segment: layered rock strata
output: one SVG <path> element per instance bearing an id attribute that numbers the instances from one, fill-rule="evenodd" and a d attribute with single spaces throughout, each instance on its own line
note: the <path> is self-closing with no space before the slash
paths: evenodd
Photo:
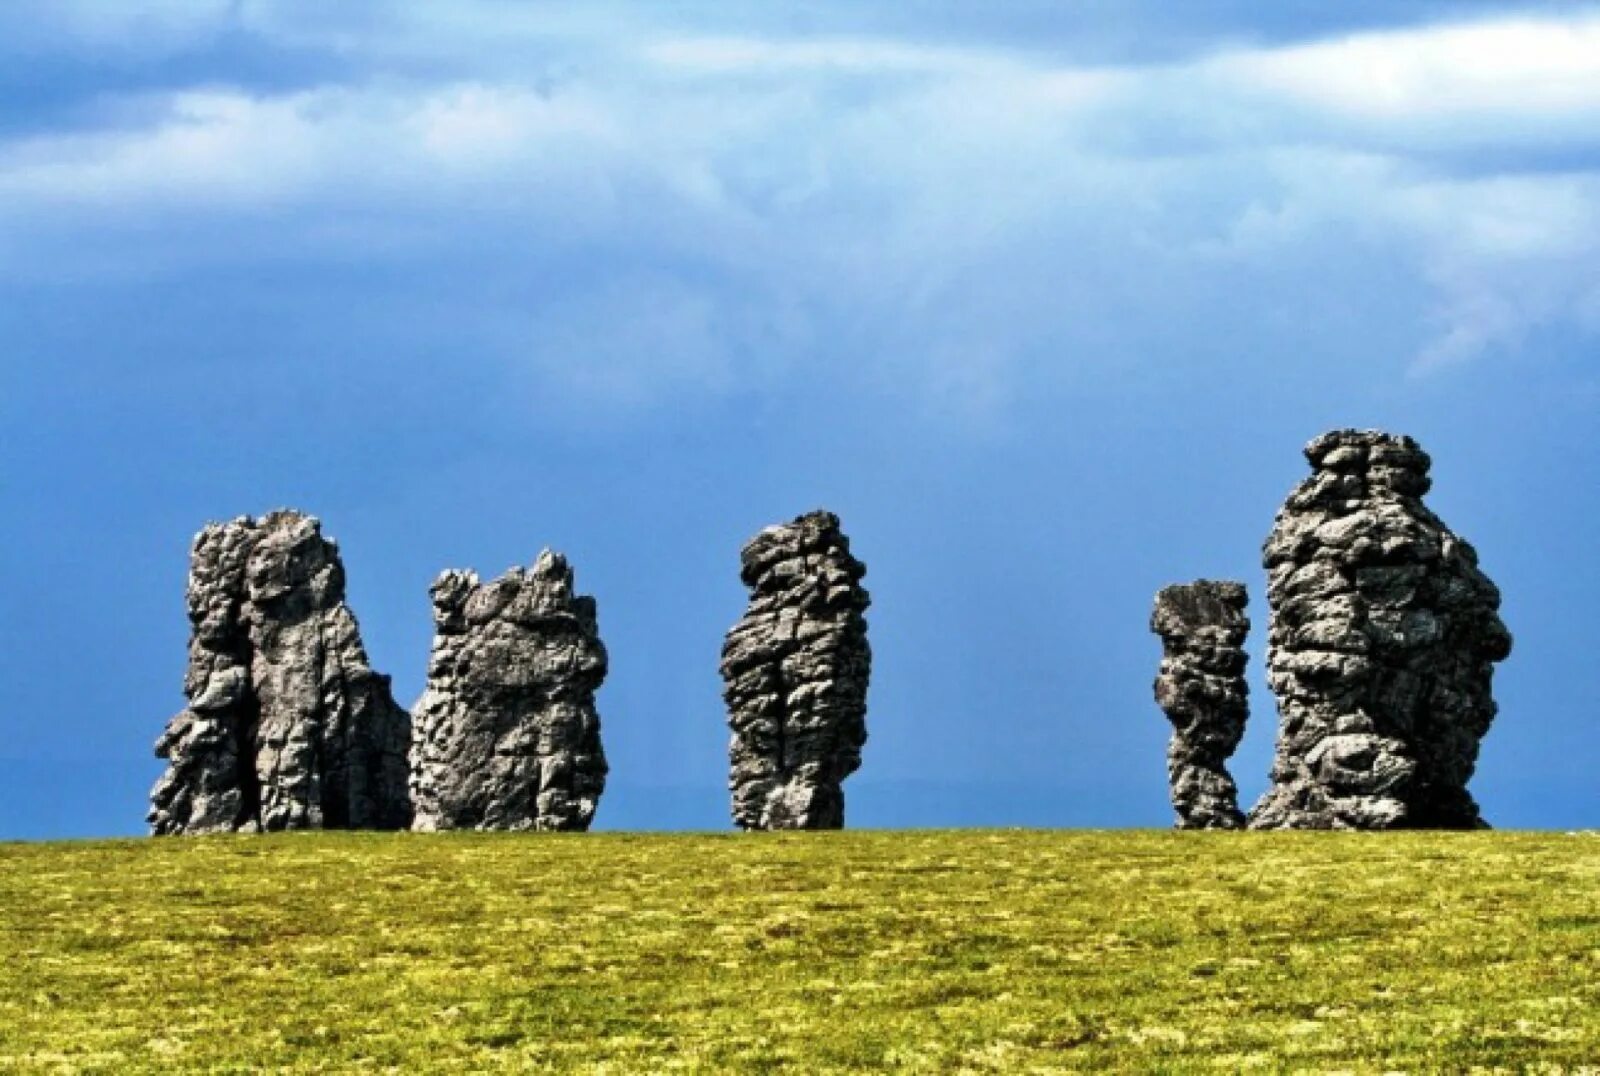
<path id="1" fill-rule="evenodd" d="M 1499 592 L 1479 568 L 1477 554 L 1422 503 L 1431 486 L 1429 457 L 1411 438 L 1373 431 L 1340 430 L 1318 437 L 1304 450 L 1314 473 L 1289 496 L 1264 547 L 1271 621 L 1267 658 L 1268 678 L 1279 704 L 1280 727 L 1271 787 L 1250 814 L 1254 828 L 1469 828 L 1484 825 L 1468 788 L 1480 745 L 1497 711 L 1491 692 L 1493 665 L 1509 655 L 1512 639 L 1498 615 Z"/>
<path id="2" fill-rule="evenodd" d="M 193 542 L 186 602 L 192 629 L 184 688 L 189 706 L 171 719 L 154 749 L 169 765 L 152 791 L 148 820 L 156 834 L 331 828 L 405 828 L 410 818 L 407 784 L 408 714 L 393 701 L 389 679 L 371 670 L 354 615 L 344 603 L 345 578 L 336 543 L 322 537 L 317 519 L 285 509 L 256 520 L 246 517 L 205 527 Z"/>
<path id="3" fill-rule="evenodd" d="M 843 780 L 859 767 L 866 737 L 866 702 L 871 660 L 864 614 L 871 600 L 860 582 L 867 569 L 853 557 L 836 515 L 821 510 L 761 531 L 741 551 L 741 578 L 751 592 L 747 610 L 725 639 L 720 666 L 730 727 L 730 784 L 733 821 L 744 830 L 841 828 L 844 822 Z"/>
<path id="4" fill-rule="evenodd" d="M 594 598 L 575 594 L 573 572 L 564 556 L 545 550 L 529 569 L 518 568 L 491 582 L 482 584 L 473 572 L 445 571 L 431 587 L 436 629 L 425 692 L 415 708 L 411 782 L 416 829 L 583 830 L 589 827 L 605 785 L 607 771 L 594 695 L 607 673 L 607 654 L 599 636 Z"/>
<path id="5" fill-rule="evenodd" d="M 1164 588 L 1157 594 L 1150 627 L 1162 640 L 1163 656 L 1154 686 L 1155 699 L 1175 729 L 1167 754 L 1171 797 L 1180 829 L 1241 829 L 1245 819 L 1237 805 L 1237 788 L 1225 765 L 1242 738 L 1248 716 L 1248 689 L 1244 676 L 1247 660 L 1243 646 L 1249 630 L 1246 588 L 1240 583 L 1203 580 Z"/>

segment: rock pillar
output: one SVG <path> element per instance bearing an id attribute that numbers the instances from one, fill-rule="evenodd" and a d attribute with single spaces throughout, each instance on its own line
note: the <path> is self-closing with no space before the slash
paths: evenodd
<path id="1" fill-rule="evenodd" d="M 1271 620 L 1267 658 L 1268 678 L 1279 704 L 1280 727 L 1270 789 L 1250 814 L 1254 828 L 1470 828 L 1484 825 L 1468 788 L 1482 739 L 1497 712 L 1491 691 L 1493 665 L 1509 655 L 1512 639 L 1498 615 L 1500 593 L 1478 567 L 1477 553 L 1424 505 L 1431 459 L 1411 438 L 1374 431 L 1339 430 L 1322 435 L 1304 450 L 1313 470 L 1281 508 L 1264 549 Z"/>
<path id="2" fill-rule="evenodd" d="M 529 569 L 518 568 L 484 585 L 473 572 L 445 571 L 431 587 L 436 630 L 425 692 L 415 708 L 410 778 L 416 829 L 587 830 L 603 791 L 607 771 L 594 695 L 607 673 L 607 654 L 598 634 L 595 599 L 575 594 L 573 573 L 564 556 L 546 550 Z"/>
<path id="3" fill-rule="evenodd" d="M 1245 820 L 1237 805 L 1237 789 L 1225 765 L 1242 738 L 1248 715 L 1248 689 L 1244 676 L 1247 659 L 1243 646 L 1249 630 L 1246 589 L 1241 583 L 1204 581 L 1166 587 L 1158 593 L 1150 626 L 1163 642 L 1163 656 L 1154 686 L 1156 700 L 1175 729 L 1167 751 L 1171 796 L 1180 829 L 1241 829 Z"/>
<path id="4" fill-rule="evenodd" d="M 852 556 L 836 515 L 820 510 L 762 531 L 741 551 L 741 578 L 751 592 L 745 615 L 727 634 L 720 665 L 731 731 L 730 778 L 733 821 L 745 830 L 841 828 L 844 822 L 843 780 L 858 768 L 867 734 L 865 722 L 870 656 L 864 612 L 871 600 L 860 584 L 866 567 Z"/>
<path id="5" fill-rule="evenodd" d="M 322 537 L 317 519 L 285 509 L 256 520 L 247 517 L 205 527 L 193 542 L 187 590 L 188 613 L 192 628 L 184 687 L 189 705 L 171 720 L 155 747 L 169 766 L 152 791 L 149 821 L 155 834 L 330 828 L 405 828 L 411 819 L 405 770 L 410 718 L 392 699 L 389 679 L 371 670 L 354 615 L 344 603 L 345 575 L 336 544 Z"/>

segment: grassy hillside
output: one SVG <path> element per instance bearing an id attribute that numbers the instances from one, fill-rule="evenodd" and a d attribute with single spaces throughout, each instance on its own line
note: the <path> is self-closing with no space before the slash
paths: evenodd
<path id="1" fill-rule="evenodd" d="M 769 835 L 305 835 L 0 846 L 0 1070 L 128 1072 L 226 1068 L 657 1071 L 1027 1071 L 1449 1068 L 1600 1065 L 1600 838 L 1593 834 L 1285 835 L 967 831 Z"/>

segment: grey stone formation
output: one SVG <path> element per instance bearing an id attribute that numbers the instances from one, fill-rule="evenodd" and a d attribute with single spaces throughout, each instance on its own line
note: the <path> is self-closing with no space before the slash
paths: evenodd
<path id="1" fill-rule="evenodd" d="M 562 555 L 545 550 L 530 569 L 517 568 L 484 585 L 473 572 L 445 571 L 431 587 L 436 629 L 426 689 L 415 709 L 410 785 L 415 808 L 414 829 L 585 830 L 589 826 L 604 788 L 607 771 L 594 695 L 607 673 L 607 654 L 598 634 L 595 599 L 574 594 L 573 572 Z"/>
<path id="2" fill-rule="evenodd" d="M 1199 581 L 1166 587 L 1157 594 L 1150 627 L 1162 640 L 1163 656 L 1154 686 L 1155 699 L 1175 728 L 1168 750 L 1169 783 L 1179 829 L 1239 829 L 1245 820 L 1237 805 L 1237 788 L 1225 765 L 1241 741 L 1248 716 L 1248 689 L 1244 676 L 1247 659 L 1243 646 L 1249 630 L 1246 588 L 1238 582 Z"/>
<path id="3" fill-rule="evenodd" d="M 730 775 L 733 821 L 744 830 L 841 828 L 844 822 L 843 780 L 859 767 L 866 736 L 865 722 L 870 656 L 864 613 L 871 599 L 859 582 L 867 569 L 852 555 L 836 515 L 819 510 L 761 532 L 741 551 L 741 578 L 752 593 L 745 614 L 726 636 L 720 665 L 731 730 Z"/>
<path id="4" fill-rule="evenodd" d="M 371 670 L 354 615 L 344 603 L 345 576 L 336 544 L 322 537 L 317 519 L 289 510 L 207 526 L 193 541 L 186 602 L 192 630 L 184 689 L 189 705 L 170 721 L 154 750 L 170 764 L 153 789 L 148 820 L 156 834 L 268 831 L 310 828 L 404 828 L 411 820 L 406 781 L 409 716 L 392 700 L 389 679 Z"/>
<path id="5" fill-rule="evenodd" d="M 1467 787 L 1482 739 L 1497 711 L 1491 695 L 1492 665 L 1508 656 L 1512 639 L 1498 616 L 1499 592 L 1478 567 L 1476 553 L 1423 504 L 1431 461 L 1413 439 L 1372 431 L 1340 430 L 1318 437 L 1304 450 L 1315 472 L 1289 496 L 1264 547 L 1271 621 L 1267 660 L 1269 681 L 1279 701 L 1280 729 L 1271 787 L 1249 816 L 1252 828 L 1470 828 L 1484 825 Z"/>

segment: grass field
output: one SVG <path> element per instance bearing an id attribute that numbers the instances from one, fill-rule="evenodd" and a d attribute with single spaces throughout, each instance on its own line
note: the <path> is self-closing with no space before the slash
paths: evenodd
<path id="1" fill-rule="evenodd" d="M 754 835 L 408 835 L 343 834 L 0 845 L 0 1071 L 330 1070 L 845 1071 L 1005 1072 L 1469 1069 L 1600 1071 L 1600 834 L 1182 834 L 1147 832 L 927 831 Z"/>

